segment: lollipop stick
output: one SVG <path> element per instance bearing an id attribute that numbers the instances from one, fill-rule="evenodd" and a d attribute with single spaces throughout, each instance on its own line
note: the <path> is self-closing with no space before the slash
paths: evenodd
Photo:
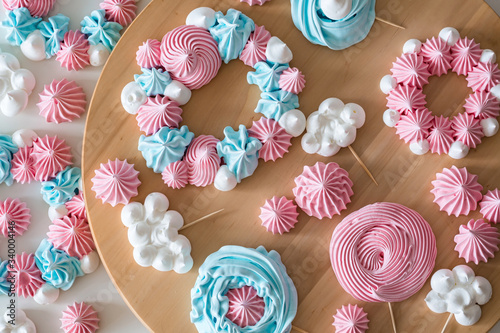
<path id="1" fill-rule="evenodd" d="M 219 210 L 204 216 L 192 222 L 185 225 L 179 229 L 179 231 L 183 230 L 199 223 L 221 212 L 225 210 L 223 209 L 221 209 Z"/>
<path id="2" fill-rule="evenodd" d="M 349 145 L 348 147 L 356 159 L 357 160 L 368 175 L 377 186 L 379 185 L 372 174 L 361 159 L 351 146 Z"/>
<path id="3" fill-rule="evenodd" d="M 453 313 L 449 313 L 451 314 L 449 315 L 445 324 L 441 332 L 442 333 L 444 333 L 452 317 Z"/>
<path id="4" fill-rule="evenodd" d="M 376 17 L 375 19 L 381 22 L 397 28 L 402 29 L 403 29 L 404 31 L 405 27 L 401 26 L 386 20 L 379 17 Z"/>
<path id="5" fill-rule="evenodd" d="M 308 332 L 304 330 L 293 325 L 292 324 L 292 329 L 298 332 L 303 333 L 308 333 Z"/>
<path id="6" fill-rule="evenodd" d="M 393 312 L 391 303 L 389 302 L 388 301 L 389 310 L 391 318 L 393 328 L 394 332 L 395 333 L 397 333 L 396 327 L 395 320 Z"/>

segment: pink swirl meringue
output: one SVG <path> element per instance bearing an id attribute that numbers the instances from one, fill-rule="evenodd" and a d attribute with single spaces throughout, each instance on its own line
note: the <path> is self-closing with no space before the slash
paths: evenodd
<path id="1" fill-rule="evenodd" d="M 179 124 L 182 120 L 181 115 L 183 111 L 177 102 L 170 100 L 167 96 L 163 97 L 159 95 L 152 97 L 148 97 L 147 101 L 143 105 L 139 107 L 136 117 L 140 129 L 148 135 L 151 135 L 155 133 L 163 127 L 178 128 Z"/>
<path id="2" fill-rule="evenodd" d="M 479 44 L 475 43 L 474 39 L 470 40 L 466 37 L 463 39 L 458 40 L 456 44 L 451 47 L 451 54 L 453 59 L 451 60 L 452 71 L 457 73 L 459 75 L 468 75 L 473 68 L 478 63 L 482 53 Z"/>
<path id="3" fill-rule="evenodd" d="M 100 8 L 105 10 L 105 16 L 108 21 L 116 22 L 117 23 L 124 27 L 128 26 L 134 20 L 136 16 L 136 12 L 137 8 L 135 0 L 105 0 L 100 3 Z"/>
<path id="4" fill-rule="evenodd" d="M 362 308 L 355 305 L 348 304 L 347 306 L 343 305 L 341 309 L 337 309 L 337 313 L 333 316 L 334 320 L 333 327 L 334 325 L 337 333 L 363 333 L 368 330 L 368 326 L 369 320 L 366 312 Z"/>
<path id="5" fill-rule="evenodd" d="M 410 111 L 425 108 L 426 100 L 422 90 L 415 87 L 411 87 L 403 85 L 398 85 L 395 89 L 391 90 L 386 98 L 387 100 L 387 108 L 392 109 L 397 111 L 401 114 L 405 114 Z"/>
<path id="6" fill-rule="evenodd" d="M 74 216 L 80 219 L 85 219 L 87 218 L 86 213 L 86 208 L 83 196 L 83 192 L 81 192 L 77 195 L 76 195 L 70 200 L 65 203 L 65 206 L 68 212 L 69 217 L 70 216 Z"/>
<path id="7" fill-rule="evenodd" d="M 500 104 L 496 97 L 489 92 L 481 91 L 477 91 L 472 94 L 466 99 L 464 107 L 467 113 L 471 114 L 476 118 L 481 120 L 488 118 L 495 118 L 499 116 L 500 112 Z"/>
<path id="8" fill-rule="evenodd" d="M 262 225 L 269 231 L 275 234 L 279 233 L 281 235 L 285 232 L 289 232 L 295 225 L 298 221 L 298 216 L 297 207 L 292 200 L 288 200 L 285 196 L 279 198 L 275 196 L 271 199 L 266 201 L 264 205 L 260 208 L 261 212 L 259 217 L 262 221 Z"/>
<path id="9" fill-rule="evenodd" d="M 480 203 L 480 212 L 483 216 L 486 219 L 490 222 L 495 223 L 495 224 L 500 222 L 500 192 L 497 188 L 492 191 L 489 191 L 484 195 L 482 200 Z"/>
<path id="10" fill-rule="evenodd" d="M 95 171 L 95 176 L 91 179 L 93 184 L 92 189 L 96 194 L 96 199 L 101 199 L 103 203 L 108 203 L 113 207 L 119 204 L 128 204 L 131 198 L 137 196 L 138 192 L 137 189 L 141 183 L 138 178 L 139 172 L 134 169 L 134 165 L 128 163 L 126 159 L 122 161 L 117 158 L 114 162 L 109 160 L 106 164 L 101 164 L 99 169 Z"/>
<path id="11" fill-rule="evenodd" d="M 297 205 L 308 215 L 321 219 L 325 217 L 332 218 L 333 215 L 338 214 L 347 207 L 345 205 L 351 202 L 350 198 L 353 194 L 352 188 L 353 184 L 349 177 L 348 173 L 337 164 L 333 162 L 326 164 L 318 161 L 313 167 L 304 166 L 303 173 L 295 178 L 296 186 L 293 191 Z"/>
<path id="12" fill-rule="evenodd" d="M 160 62 L 161 50 L 160 51 L 161 44 L 159 40 L 153 39 L 148 39 L 139 47 L 136 53 L 136 57 L 137 63 L 141 68 L 145 68 L 149 69 L 160 66 Z"/>
<path id="13" fill-rule="evenodd" d="M 459 258 L 464 258 L 467 263 L 472 261 L 477 265 L 480 261 L 487 262 L 489 258 L 494 258 L 494 252 L 499 250 L 498 245 L 500 242 L 500 234 L 498 229 L 481 219 L 475 220 L 471 219 L 466 225 L 460 225 L 459 232 L 454 238 L 454 242 L 456 243 L 455 249 L 459 254 Z"/>
<path id="14" fill-rule="evenodd" d="M 454 214 L 457 218 L 460 215 L 467 215 L 472 211 L 476 210 L 478 201 L 479 202 L 482 197 L 481 190 L 484 188 L 477 182 L 478 176 L 476 175 L 470 174 L 465 167 L 460 169 L 453 165 L 450 169 L 444 168 L 442 172 L 436 174 L 436 180 L 432 181 L 433 188 L 431 191 L 435 197 L 434 202 L 438 204 L 440 208 L 440 211 L 446 211 L 450 215 Z"/>
<path id="15" fill-rule="evenodd" d="M 11 164 L 11 172 L 14 179 L 18 182 L 22 184 L 29 183 L 35 179 L 35 169 L 34 160 L 32 156 L 32 148 L 26 146 L 19 149 L 13 156 Z"/>
<path id="16" fill-rule="evenodd" d="M 295 68 L 288 68 L 280 74 L 279 82 L 279 86 L 282 90 L 290 92 L 294 94 L 298 94 L 302 91 L 305 86 L 305 77 L 299 69 Z"/>
<path id="17" fill-rule="evenodd" d="M 47 234 L 48 240 L 57 248 L 64 251 L 70 255 L 81 259 L 95 249 L 95 246 L 89 226 L 85 219 L 81 219 L 75 216 L 65 216 L 60 219 L 55 219 L 49 227 L 49 231 Z"/>
<path id="18" fill-rule="evenodd" d="M 454 136 L 455 140 L 460 141 L 466 145 L 471 148 L 476 148 L 477 144 L 481 143 L 481 139 L 484 135 L 482 127 L 479 119 L 474 118 L 474 116 L 466 113 L 461 113 L 453 118 L 452 123 L 452 128 L 454 131 Z"/>
<path id="19" fill-rule="evenodd" d="M 218 49 L 218 45 L 207 30 L 193 25 L 184 25 L 176 28 L 166 34 L 161 43 L 161 64 L 170 74 L 172 79 L 182 82 L 188 89 L 198 89 L 210 82 L 217 74 L 222 62 Z"/>
<path id="20" fill-rule="evenodd" d="M 432 153 L 438 153 L 439 155 L 448 153 L 452 143 L 454 142 L 453 135 L 453 131 L 451 127 L 451 121 L 443 116 L 437 117 L 436 115 L 433 120 L 432 125 L 430 129 L 428 138 L 430 149 Z"/>
<path id="21" fill-rule="evenodd" d="M 407 53 L 397 58 L 396 62 L 393 62 L 393 66 L 391 69 L 392 75 L 396 80 L 398 84 L 400 84 L 419 88 L 420 89 L 428 83 L 428 78 L 430 75 L 427 65 L 424 61 L 422 57 L 415 53 Z"/>
<path id="22" fill-rule="evenodd" d="M 165 184 L 170 187 L 174 189 L 178 189 L 183 188 L 188 184 L 188 169 L 187 165 L 185 161 L 180 160 L 175 162 L 171 163 L 166 167 L 162 173 L 162 178 Z"/>
<path id="23" fill-rule="evenodd" d="M 250 35 L 249 39 L 246 44 L 239 58 L 247 65 L 252 67 L 258 62 L 266 60 L 266 55 L 265 53 L 269 39 L 271 38 L 271 34 L 266 30 L 264 26 L 255 25 L 255 30 Z"/>
<path id="24" fill-rule="evenodd" d="M 93 307 L 83 302 L 79 303 L 74 302 L 73 305 L 69 306 L 62 313 L 61 324 L 61 329 L 66 333 L 95 333 L 99 328 L 99 320 L 97 313 Z"/>
<path id="25" fill-rule="evenodd" d="M 500 70 L 497 64 L 479 62 L 468 74 L 466 78 L 468 82 L 467 86 L 471 88 L 475 91 L 488 91 L 496 85 L 500 83 Z"/>
<path id="26" fill-rule="evenodd" d="M 46 118 L 47 122 L 53 122 L 57 124 L 64 122 L 69 122 L 80 117 L 85 112 L 86 104 L 86 96 L 82 88 L 73 81 L 69 81 L 64 78 L 60 81 L 53 80 L 50 85 L 45 85 L 43 92 L 39 94 L 40 97 L 40 101 L 37 105 L 40 111 L 40 115 Z"/>
<path id="27" fill-rule="evenodd" d="M 231 289 L 227 291 L 226 296 L 229 301 L 229 308 L 226 314 L 226 317 L 235 324 L 242 328 L 249 326 L 253 326 L 258 323 L 264 314 L 265 310 L 265 303 L 263 298 L 259 296 L 254 288 L 250 286 L 246 286 L 236 289 Z"/>
<path id="28" fill-rule="evenodd" d="M 249 136 L 257 138 L 262 143 L 262 147 L 259 151 L 259 157 L 266 161 L 272 160 L 273 161 L 284 156 L 284 154 L 288 152 L 288 149 L 291 145 L 291 140 L 292 136 L 285 131 L 275 120 L 262 117 L 257 121 L 253 121 L 253 125 L 248 131 Z"/>
<path id="29" fill-rule="evenodd" d="M 62 66 L 70 70 L 80 70 L 84 68 L 90 64 L 90 56 L 88 52 L 90 45 L 85 35 L 79 31 L 75 31 L 69 30 L 65 35 L 59 51 L 58 51 L 56 56 L 56 60 L 60 62 Z"/>
<path id="30" fill-rule="evenodd" d="M 255 5 L 259 5 L 260 6 L 264 4 L 266 2 L 271 0 L 240 0 L 240 2 L 244 2 L 250 5 L 251 6 Z"/>
<path id="31" fill-rule="evenodd" d="M 3 5 L 6 10 L 13 10 L 17 8 L 24 7 L 28 8 L 30 14 L 34 17 L 39 17 L 46 16 L 53 6 L 56 0 L 3 0 Z"/>
<path id="32" fill-rule="evenodd" d="M 395 124 L 396 130 L 396 134 L 407 143 L 417 142 L 427 138 L 434 119 L 430 111 L 426 109 L 423 109 L 412 112 L 407 112 L 406 115 L 402 115 L 399 121 Z"/>
<path id="33" fill-rule="evenodd" d="M 443 39 L 433 37 L 429 40 L 422 44 L 420 55 L 421 54 L 424 60 L 428 64 L 428 68 L 431 75 L 435 75 L 440 76 L 447 73 L 447 72 L 451 67 L 452 56 L 451 55 L 451 47 Z"/>
<path id="34" fill-rule="evenodd" d="M 189 183 L 198 187 L 203 187 L 212 184 L 219 169 L 221 164 L 221 160 L 217 152 L 216 146 L 219 141 L 218 139 L 210 135 L 200 135 L 193 140 L 188 148 L 184 159 L 188 167 L 188 177 Z"/>
<path id="35" fill-rule="evenodd" d="M 37 138 L 33 143 L 33 147 L 32 156 L 34 160 L 35 168 L 35 180 L 40 181 L 46 181 L 51 178 L 55 177 L 57 173 L 63 170 L 68 166 L 72 164 L 71 160 L 72 160 L 71 148 L 65 144 L 65 140 L 60 139 L 56 136 L 50 137 L 46 135 L 44 138 Z"/>
<path id="36" fill-rule="evenodd" d="M 25 298 L 29 297 L 33 297 L 38 289 L 46 282 L 41 278 L 41 273 L 36 265 L 34 256 L 32 253 L 28 254 L 24 252 L 20 254 L 16 254 L 15 258 L 14 267 L 9 270 L 15 278 L 15 290 L 17 295 L 21 296 Z"/>
<path id="37" fill-rule="evenodd" d="M 4 201 L 0 201 L 0 233 L 5 237 L 9 237 L 9 232 L 13 232 L 15 236 L 22 235 L 28 228 L 31 222 L 31 217 L 30 210 L 25 203 L 17 199 L 6 198 Z M 10 223 L 14 221 L 14 229 L 8 229 L 11 227 Z"/>

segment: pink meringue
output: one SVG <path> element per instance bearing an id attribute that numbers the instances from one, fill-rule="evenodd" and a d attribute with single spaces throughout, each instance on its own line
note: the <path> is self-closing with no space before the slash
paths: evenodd
<path id="1" fill-rule="evenodd" d="M 480 142 L 481 144 L 481 139 L 484 135 L 482 127 L 479 119 L 474 118 L 474 116 L 466 113 L 461 113 L 453 118 L 452 123 L 452 128 L 454 131 L 454 138 L 458 141 L 460 141 L 470 148 L 475 148 Z"/>
<path id="2" fill-rule="evenodd" d="M 162 178 L 165 184 L 170 187 L 174 189 L 179 189 L 185 187 L 188 183 L 188 169 L 187 165 L 185 161 L 180 160 L 169 164 L 162 173 Z"/>
<path id="3" fill-rule="evenodd" d="M 451 67 L 452 56 L 451 55 L 451 47 L 443 39 L 439 38 L 432 37 L 429 41 L 429 39 L 424 43 L 422 45 L 420 53 L 427 64 L 430 74 L 440 76 L 447 73 L 447 72 Z"/>
<path id="4" fill-rule="evenodd" d="M 249 39 L 242 52 L 240 58 L 245 64 L 252 67 L 258 62 L 266 60 L 266 55 L 265 53 L 269 39 L 271 38 L 271 34 L 266 30 L 264 26 L 255 25 L 255 30 L 250 35 Z"/>
<path id="5" fill-rule="evenodd" d="M 299 69 L 295 68 L 288 68 L 280 74 L 279 85 L 280 89 L 290 92 L 294 94 L 298 94 L 302 91 L 305 86 L 305 77 Z"/>
<path id="6" fill-rule="evenodd" d="M 88 52 L 90 45 L 85 35 L 79 31 L 75 31 L 69 30 L 65 35 L 59 51 L 58 51 L 56 56 L 56 60 L 60 62 L 62 66 L 70 70 L 80 70 L 84 68 L 90 64 L 90 56 Z"/>
<path id="7" fill-rule="evenodd" d="M 363 333 L 368 330 L 368 326 L 369 320 L 366 313 L 362 308 L 355 305 L 348 304 L 347 306 L 343 305 L 341 309 L 337 309 L 337 313 L 333 316 L 334 320 L 333 327 L 334 325 L 337 333 Z"/>
<path id="8" fill-rule="evenodd" d="M 405 114 L 409 111 L 413 111 L 419 109 L 425 108 L 426 100 L 422 90 L 415 87 L 411 87 L 402 85 L 398 85 L 395 89 L 391 90 L 386 98 L 387 100 L 387 108 L 392 109 L 398 111 L 402 114 Z"/>
<path id="9" fill-rule="evenodd" d="M 226 317 L 235 324 L 242 328 L 249 326 L 253 326 L 258 323 L 264 314 L 265 310 L 265 303 L 263 298 L 259 296 L 254 288 L 250 286 L 245 286 L 237 289 L 231 289 L 227 291 L 226 296 L 229 301 L 229 306 Z"/>
<path id="10" fill-rule="evenodd" d="M 480 212 L 483 216 L 486 219 L 490 222 L 495 223 L 500 223 L 500 192 L 497 188 L 492 191 L 489 191 L 484 195 L 482 200 L 480 203 Z"/>
<path id="11" fill-rule="evenodd" d="M 49 227 L 49 231 L 47 234 L 48 240 L 57 248 L 64 251 L 70 255 L 81 259 L 95 249 L 95 245 L 92 236 L 89 225 L 85 219 L 81 219 L 75 216 L 65 216 L 60 219 L 55 219 Z"/>
<path id="12" fill-rule="evenodd" d="M 454 142 L 453 135 L 453 131 L 451 127 L 451 122 L 449 119 L 442 116 L 439 117 L 435 116 L 430 129 L 428 138 L 430 149 L 432 153 L 444 154 L 448 153 L 452 143 Z"/>
<path id="13" fill-rule="evenodd" d="M 113 207 L 119 204 L 128 204 L 131 198 L 137 196 L 138 192 L 137 189 L 141 183 L 138 178 L 139 172 L 134 169 L 134 165 L 127 163 L 127 160 L 123 161 L 116 159 L 113 161 L 108 160 L 106 164 L 101 164 L 99 169 L 95 171 L 95 175 L 92 179 L 93 184 L 92 189 L 96 194 L 96 199 L 101 199 L 103 203 L 108 203 Z"/>
<path id="14" fill-rule="evenodd" d="M 86 213 L 86 208 L 83 196 L 83 192 L 81 192 L 77 195 L 75 195 L 72 199 L 65 203 L 65 206 L 68 212 L 68 216 L 75 216 L 80 219 L 85 219 L 87 218 Z"/>
<path id="15" fill-rule="evenodd" d="M 0 232 L 4 237 L 8 237 L 11 232 L 16 236 L 22 235 L 28 228 L 31 222 L 31 217 L 30 210 L 25 203 L 17 199 L 6 198 L 4 201 L 0 201 Z M 10 229 L 10 222 L 14 222 L 14 230 Z"/>
<path id="16" fill-rule="evenodd" d="M 136 16 L 136 12 L 137 8 L 135 0 L 105 0 L 100 3 L 100 8 L 105 10 L 105 16 L 108 21 L 116 22 L 117 23 L 124 27 L 128 26 L 134 20 Z"/>
<path id="17" fill-rule="evenodd" d="M 464 258 L 467 263 L 472 261 L 477 265 L 480 261 L 487 262 L 489 258 L 494 258 L 494 252 L 499 250 L 498 245 L 500 242 L 500 234 L 498 229 L 485 222 L 481 219 L 475 220 L 471 219 L 467 225 L 460 225 L 459 232 L 454 238 L 456 244 L 455 249 L 459 254 L 459 258 Z"/>
<path id="18" fill-rule="evenodd" d="M 478 63 L 482 53 L 479 44 L 475 43 L 474 39 L 470 40 L 466 37 L 463 39 L 458 40 L 456 44 L 451 47 L 451 54 L 453 58 L 451 62 L 452 67 L 452 71 L 457 73 L 459 75 L 465 75 L 467 76 L 474 66 Z"/>
<path id="19" fill-rule="evenodd" d="M 395 124 L 396 130 L 396 134 L 407 143 L 417 142 L 427 138 L 434 119 L 430 111 L 426 109 L 422 109 L 413 112 L 409 112 L 408 111 L 406 115 L 402 115 L 399 121 Z"/>
<path id="20" fill-rule="evenodd" d="M 32 154 L 35 165 L 35 180 L 40 181 L 46 181 L 51 178 L 55 177 L 57 173 L 63 170 L 68 166 L 72 164 L 71 160 L 72 160 L 71 148 L 65 144 L 65 140 L 60 139 L 56 136 L 50 137 L 46 135 L 44 138 L 37 138 L 33 143 L 33 149 Z"/>
<path id="21" fill-rule="evenodd" d="M 143 44 L 143 45 L 139 47 L 136 53 L 136 57 L 137 63 L 141 68 L 145 68 L 149 69 L 160 66 L 160 62 L 161 50 L 160 51 L 161 44 L 159 40 L 153 39 L 147 39 Z"/>
<path id="22" fill-rule="evenodd" d="M 393 66 L 391 69 L 392 75 L 396 80 L 398 84 L 400 84 L 419 88 L 420 89 L 426 84 L 428 83 L 428 78 L 430 75 L 427 65 L 424 61 L 422 57 L 415 53 L 407 53 L 398 58 L 397 58 L 396 62 L 393 62 Z"/>
<path id="23" fill-rule="evenodd" d="M 488 91 L 496 85 L 500 83 L 500 70 L 497 64 L 479 62 L 468 74 L 466 78 L 468 82 L 468 87 L 471 87 L 473 91 Z"/>
<path id="24" fill-rule="evenodd" d="M 467 215 L 472 211 L 476 210 L 478 201 L 479 202 L 482 197 L 481 190 L 484 188 L 477 182 L 478 176 L 476 175 L 470 174 L 465 167 L 460 169 L 453 165 L 450 169 L 444 168 L 442 172 L 436 175 L 436 180 L 432 181 L 433 188 L 431 191 L 435 197 L 434 202 L 438 204 L 441 211 L 446 211 L 450 215 L 454 214 L 457 218 L 460 215 Z"/>
<path id="25" fill-rule="evenodd" d="M 188 177 L 189 183 L 198 187 L 203 187 L 212 184 L 214 181 L 221 164 L 221 160 L 217 152 L 216 146 L 219 141 L 218 139 L 210 135 L 200 135 L 193 140 L 187 150 L 184 160 L 186 161 L 188 168 Z"/>
<path id="26" fill-rule="evenodd" d="M 24 252 L 20 254 L 16 254 L 14 264 L 14 268 L 8 269 L 15 278 L 15 288 L 16 294 L 25 298 L 29 297 L 33 297 L 38 289 L 46 282 L 41 278 L 41 273 L 36 265 L 34 256 L 32 253 L 28 254 Z"/>
<path id="27" fill-rule="evenodd" d="M 262 117 L 258 121 L 254 121 L 252 126 L 248 131 L 249 136 L 257 138 L 262 143 L 262 147 L 259 151 L 259 157 L 266 161 L 272 160 L 273 161 L 284 156 L 284 154 L 288 152 L 288 149 L 291 145 L 291 140 L 292 136 L 285 131 L 275 120 Z"/>
<path id="28" fill-rule="evenodd" d="M 488 118 L 495 118 L 499 116 L 500 112 L 500 104 L 496 97 L 489 92 L 481 91 L 477 91 L 472 94 L 466 99 L 464 107 L 467 113 L 471 114 L 476 118 L 481 120 Z"/>
<path id="29" fill-rule="evenodd" d="M 40 115 L 46 118 L 47 122 L 53 122 L 57 124 L 64 122 L 70 122 L 80 117 L 85 111 L 86 105 L 86 96 L 82 88 L 73 81 L 63 79 L 60 81 L 53 80 L 50 85 L 45 85 L 43 92 L 39 94 L 40 98 L 40 101 L 37 105 L 40 111 Z"/>
<path id="30" fill-rule="evenodd" d="M 296 186 L 293 191 L 297 205 L 308 215 L 321 219 L 325 217 L 332 218 L 333 215 L 338 214 L 347 207 L 345 205 L 351 202 L 350 198 L 353 194 L 352 188 L 353 184 L 349 177 L 348 173 L 337 164 L 333 162 L 326 164 L 318 161 L 313 167 L 305 166 L 302 174 L 295 178 Z"/>
<path id="31" fill-rule="evenodd" d="M 295 225 L 298 221 L 298 216 L 297 207 L 292 200 L 288 200 L 285 196 L 279 198 L 275 196 L 271 199 L 266 201 L 264 205 L 260 208 L 261 212 L 259 217 L 262 221 L 262 225 L 269 231 L 275 234 L 279 233 L 281 235 L 285 232 L 289 232 Z"/>
<path id="32" fill-rule="evenodd" d="M 12 10 L 17 8 L 24 7 L 28 8 L 30 14 L 34 17 L 39 17 L 46 16 L 53 6 L 56 0 L 3 0 L 3 5 L 6 10 Z"/>
<path id="33" fill-rule="evenodd" d="M 271 0 L 240 0 L 240 2 L 244 2 L 250 5 L 251 6 L 255 5 L 259 5 L 260 6 L 264 4 L 266 2 Z"/>
<path id="34" fill-rule="evenodd" d="M 61 324 L 61 329 L 66 333 L 95 333 L 99 328 L 99 322 L 100 320 L 97 313 L 93 307 L 83 302 L 79 303 L 74 302 L 73 305 L 69 306 L 62 313 Z"/>
<path id="35" fill-rule="evenodd" d="M 183 111 L 177 102 L 170 100 L 167 96 L 163 97 L 159 95 L 152 97 L 148 97 L 147 101 L 143 105 L 139 107 L 136 117 L 140 129 L 148 135 L 151 135 L 155 133 L 161 128 L 166 126 L 172 128 L 177 128 L 182 120 L 181 115 Z"/>
<path id="36" fill-rule="evenodd" d="M 13 156 L 11 164 L 11 172 L 14 179 L 18 182 L 22 184 L 29 183 L 35 179 L 35 169 L 34 160 L 31 154 L 33 149 L 30 147 L 23 147 L 18 150 Z"/>

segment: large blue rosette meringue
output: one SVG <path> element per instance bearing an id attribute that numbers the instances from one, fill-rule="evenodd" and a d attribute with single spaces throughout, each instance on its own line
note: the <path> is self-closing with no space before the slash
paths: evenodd
<path id="1" fill-rule="evenodd" d="M 58 173 L 54 179 L 42 182 L 41 187 L 41 193 L 45 202 L 51 206 L 55 206 L 63 204 L 72 199 L 74 195 L 78 193 L 79 182 L 81 177 L 81 170 L 77 167 L 68 167 L 66 169 Z"/>
<path id="2" fill-rule="evenodd" d="M 281 90 L 277 90 L 279 91 L 265 92 L 261 93 L 261 98 L 259 101 L 255 110 L 256 113 L 262 113 L 265 117 L 279 121 L 279 120 L 283 114 L 291 110 L 299 107 L 299 103 L 298 96 L 292 93 Z"/>
<path id="3" fill-rule="evenodd" d="M 191 292 L 192 310 L 190 314 L 191 320 L 195 325 L 199 332 L 207 333 L 217 332 L 240 333 L 287 333 L 291 331 L 292 322 L 296 315 L 298 302 L 297 292 L 292 280 L 287 274 L 286 268 L 281 261 L 280 255 L 274 250 L 267 252 L 265 248 L 261 246 L 255 249 L 238 246 L 224 246 L 218 251 L 208 256 L 199 269 L 199 275 Z M 244 286 L 252 286 L 265 303 L 265 311 L 263 316 L 256 325 L 242 328 L 230 321 L 226 316 L 229 306 L 229 302 L 226 294 L 229 289 L 240 288 Z"/>
<path id="4" fill-rule="evenodd" d="M 14 154 L 18 151 L 18 147 L 14 144 L 11 137 L 7 135 L 0 134 L 0 184 L 3 183 L 7 184 L 8 186 L 12 185 L 13 181 L 13 177 L 11 173 L 11 162 Z"/>
<path id="5" fill-rule="evenodd" d="M 54 16 L 49 18 L 47 22 L 43 21 L 38 24 L 38 28 L 43 36 L 46 38 L 46 55 L 47 59 L 50 58 L 57 53 L 60 49 L 60 44 L 63 40 L 65 35 L 68 31 L 70 19 L 62 14 L 58 14 Z"/>
<path id="6" fill-rule="evenodd" d="M 23 7 L 17 8 L 12 11 L 7 11 L 6 16 L 8 17 L 2 22 L 2 26 L 5 27 L 8 32 L 6 38 L 11 45 L 15 45 L 19 46 L 25 41 L 29 34 L 37 29 L 37 25 L 41 20 L 41 18 L 32 17 L 28 9 Z"/>
<path id="7" fill-rule="evenodd" d="M 222 59 L 226 64 L 230 61 L 239 57 L 248 40 L 250 35 L 255 29 L 255 24 L 251 19 L 237 10 L 230 8 L 225 16 L 222 12 L 215 12 L 216 24 L 208 29 L 212 36 L 218 44 L 218 48 Z"/>
<path id="8" fill-rule="evenodd" d="M 123 28 L 121 25 L 115 22 L 107 21 L 105 18 L 105 11 L 102 9 L 92 11 L 91 16 L 85 16 L 81 24 L 82 28 L 81 29 L 82 33 L 87 34 L 90 45 L 96 45 L 101 43 L 111 52 L 116 45 L 120 37 L 120 32 Z"/>
<path id="9" fill-rule="evenodd" d="M 8 295 L 10 291 L 11 283 L 7 280 L 9 275 L 8 266 L 8 260 L 5 260 L 0 262 L 0 294 Z"/>
<path id="10" fill-rule="evenodd" d="M 76 277 L 84 275 L 78 258 L 70 256 L 65 252 L 54 247 L 47 239 L 43 239 L 35 253 L 35 262 L 41 273 L 42 278 L 50 285 L 56 288 L 66 291 L 72 286 Z"/>
<path id="11" fill-rule="evenodd" d="M 194 137 L 194 133 L 190 132 L 187 126 L 183 125 L 180 129 L 171 129 L 167 127 L 163 127 L 156 133 L 154 135 L 148 136 L 141 135 L 138 147 L 146 161 L 148 167 L 153 169 L 155 173 L 160 173 L 171 163 L 181 160 L 188 146 Z"/>
<path id="12" fill-rule="evenodd" d="M 262 147 L 262 143 L 257 139 L 249 136 L 246 128 L 244 125 L 240 125 L 238 131 L 235 131 L 229 126 L 224 129 L 225 138 L 221 141 L 217 143 L 217 151 L 220 157 L 223 158 L 228 168 L 235 176 L 238 183 L 243 179 L 252 175 L 257 167 L 258 165 L 258 157 L 259 151 Z"/>
<path id="13" fill-rule="evenodd" d="M 167 72 L 162 69 L 158 69 L 154 68 L 150 69 L 142 68 L 141 70 L 143 74 L 137 75 L 139 74 L 134 75 L 134 79 L 136 83 L 138 83 L 148 96 L 155 96 L 160 94 L 164 94 L 166 86 L 170 84 L 172 80 L 168 72 Z"/>
<path id="14" fill-rule="evenodd" d="M 295 25 L 311 43 L 326 46 L 334 50 L 339 50 L 347 48 L 363 40 L 369 32 L 375 20 L 375 0 L 352 0 L 352 7 L 350 12 L 343 18 L 339 20 L 332 20 L 325 15 L 321 9 L 320 4 L 321 0 L 291 0 L 291 6 L 292 18 Z"/>
<path id="15" fill-rule="evenodd" d="M 251 72 L 247 73 L 247 80 L 249 84 L 254 84 L 258 85 L 261 91 L 265 92 L 269 92 L 279 90 L 279 81 L 281 73 L 288 68 L 290 68 L 288 64 L 271 63 L 271 62 L 262 61 L 256 63 L 254 67 L 256 72 Z"/>

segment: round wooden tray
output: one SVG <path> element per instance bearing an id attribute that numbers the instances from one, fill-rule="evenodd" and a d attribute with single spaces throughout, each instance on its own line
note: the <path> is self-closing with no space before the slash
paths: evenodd
<path id="1" fill-rule="evenodd" d="M 219 192 L 212 186 L 201 188 L 190 186 L 181 190 L 171 190 L 164 185 L 160 175 L 147 168 L 137 146 L 140 133 L 135 118 L 124 111 L 120 103 L 120 91 L 140 70 L 134 61 L 137 48 L 147 38 L 161 39 L 165 33 L 184 23 L 188 13 L 201 4 L 195 0 L 153 0 L 126 32 L 108 61 L 96 88 L 89 110 L 84 140 L 83 161 L 85 191 L 90 223 L 104 266 L 125 300 L 144 324 L 153 332 L 197 332 L 190 322 L 190 291 L 196 279 L 198 269 L 208 255 L 229 244 L 251 247 L 264 246 L 278 251 L 298 290 L 299 304 L 295 325 L 310 332 L 330 332 L 335 310 L 344 304 L 357 303 L 368 312 L 371 332 L 391 331 L 387 304 L 357 302 L 340 287 L 330 266 L 328 248 L 333 229 L 347 214 L 368 204 L 380 201 L 398 202 L 418 211 L 431 224 L 438 242 L 436 269 L 453 267 L 464 262 L 454 251 L 453 237 L 469 218 L 480 218 L 478 211 L 467 217 L 449 217 L 432 203 L 431 182 L 443 167 L 465 166 L 478 175 L 486 190 L 500 187 L 500 135 L 487 139 L 464 160 L 455 161 L 447 156 L 432 155 L 416 156 L 382 121 L 386 96 L 379 91 L 379 79 L 390 71 L 392 61 L 400 55 L 404 42 L 410 38 L 425 39 L 436 35 L 444 26 L 454 26 L 465 36 L 477 38 L 483 48 L 491 48 L 500 56 L 500 42 L 496 33 L 500 30 L 500 18 L 481 0 L 407 1 L 383 0 L 377 1 L 377 15 L 406 27 L 404 31 L 376 21 L 364 42 L 342 51 L 332 51 L 325 47 L 311 45 L 293 25 L 288 0 L 274 0 L 262 7 L 250 7 L 235 0 L 205 0 L 202 5 L 224 11 L 232 7 L 240 10 L 288 44 L 295 55 L 291 65 L 303 70 L 307 80 L 306 90 L 299 95 L 301 108 L 308 116 L 326 98 L 335 97 L 362 105 L 367 112 L 367 121 L 353 146 L 381 184 L 376 187 L 346 148 L 330 159 L 305 154 L 300 145 L 300 138 L 295 138 L 289 154 L 275 162 L 261 163 L 256 172 L 230 192 Z M 178 210 L 188 222 L 221 208 L 226 209 L 221 215 L 181 232 L 191 240 L 194 268 L 186 275 L 140 267 L 134 262 L 126 228 L 120 221 L 121 208 L 102 204 L 91 190 L 91 179 L 99 164 L 115 158 L 126 159 L 139 170 L 142 183 L 136 201 L 142 201 L 152 191 L 161 191 L 169 197 L 172 209 Z M 268 197 L 285 195 L 292 199 L 293 178 L 301 173 L 304 165 L 312 165 L 317 161 L 335 161 L 348 171 L 354 183 L 352 202 L 341 216 L 321 221 L 301 213 L 295 229 L 283 236 L 271 235 L 260 225 L 259 208 Z M 222 67 L 217 77 L 207 86 L 194 92 L 191 100 L 183 109 L 184 122 L 196 135 L 211 134 L 221 139 L 224 126 L 250 125 L 261 116 L 254 113 L 260 91 L 246 82 L 246 74 L 251 69 L 238 60 Z M 428 310 L 423 300 L 430 288 L 428 282 L 420 292 L 404 302 L 393 304 L 399 332 L 435 332 L 442 329 L 448 314 L 435 314 Z M 462 111 L 464 100 L 470 92 L 464 78 L 452 73 L 440 78 L 434 77 L 424 91 L 428 95 L 429 108 L 437 114 L 452 116 Z M 487 331 L 499 318 L 500 259 L 499 255 L 487 264 L 471 265 L 478 275 L 486 276 L 493 285 L 496 295 L 484 306 L 482 319 L 472 328 L 461 327 L 453 319 L 449 326 L 449 332 Z"/>

